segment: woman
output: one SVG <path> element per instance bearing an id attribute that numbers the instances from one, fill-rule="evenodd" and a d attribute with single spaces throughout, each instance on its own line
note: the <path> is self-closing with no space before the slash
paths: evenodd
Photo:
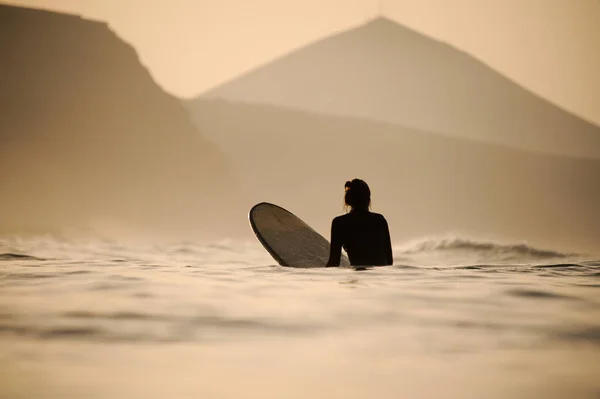
<path id="1" fill-rule="evenodd" d="M 370 212 L 370 190 L 366 182 L 358 178 L 345 183 L 345 204 L 350 207 L 350 212 L 346 214 L 333 219 L 331 231 L 331 238 L 330 255 L 327 266 L 339 266 L 342 246 L 346 251 L 353 266 L 372 266 L 391 265 L 393 262 L 390 236 L 387 222 L 382 215 Z"/>

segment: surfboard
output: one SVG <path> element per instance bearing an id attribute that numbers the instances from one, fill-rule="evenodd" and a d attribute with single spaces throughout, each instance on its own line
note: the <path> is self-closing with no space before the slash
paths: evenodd
<path id="1" fill-rule="evenodd" d="M 282 207 L 267 202 L 263 202 L 252 207 L 249 213 L 249 219 L 251 227 L 259 241 L 280 266 L 306 268 L 325 267 L 329 258 L 330 242 L 317 232 L 306 223 L 296 216 Z M 339 266 L 351 266 L 348 258 L 343 254 Z"/>

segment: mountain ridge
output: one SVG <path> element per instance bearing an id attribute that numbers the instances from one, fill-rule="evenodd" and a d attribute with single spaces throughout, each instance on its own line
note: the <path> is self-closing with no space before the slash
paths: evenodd
<path id="1" fill-rule="evenodd" d="M 224 200 L 235 204 L 241 195 L 231 169 L 221 151 L 202 137 L 179 100 L 159 87 L 141 62 L 135 48 L 122 40 L 103 22 L 88 20 L 79 16 L 29 8 L 0 5 L 0 88 L 0 234 L 58 233 L 66 229 L 147 230 L 171 232 L 224 230 L 222 222 L 232 220 Z"/>
<path id="2" fill-rule="evenodd" d="M 373 210 L 384 214 L 388 219 L 394 241 L 447 235 L 483 237 L 504 242 L 528 242 L 535 246 L 584 253 L 597 251 L 597 242 L 600 237 L 600 213 L 595 205 L 600 199 L 597 178 L 600 174 L 600 161 L 525 151 L 483 142 L 422 132 L 383 122 L 313 113 L 258 104 L 245 104 L 222 100 L 202 98 L 187 104 L 196 123 L 210 140 L 227 155 L 252 202 L 274 202 L 290 210 L 328 237 L 330 220 L 342 210 L 343 182 L 355 177 L 366 179 L 373 191 Z"/>
<path id="3" fill-rule="evenodd" d="M 322 112 L 312 110 L 282 106 L 271 104 L 255 103 L 247 101 L 239 101 L 221 98 L 200 97 L 188 100 L 182 100 L 183 104 L 189 111 L 193 120 L 195 109 L 195 104 L 212 103 L 235 107 L 246 107 L 254 109 L 267 110 L 278 112 L 291 113 L 308 117 L 326 118 L 330 117 L 351 120 L 357 122 L 371 123 L 392 128 L 408 130 L 431 137 L 435 137 L 448 142 L 468 142 L 479 145 L 488 146 L 492 146 L 497 148 L 530 156 L 547 158 L 588 162 L 595 164 L 600 162 L 600 159 L 589 157 L 583 157 L 542 152 L 530 149 L 517 148 L 507 145 L 495 143 L 490 143 L 480 139 L 458 137 L 393 122 L 383 121 L 355 116 L 349 116 L 333 115 Z"/>

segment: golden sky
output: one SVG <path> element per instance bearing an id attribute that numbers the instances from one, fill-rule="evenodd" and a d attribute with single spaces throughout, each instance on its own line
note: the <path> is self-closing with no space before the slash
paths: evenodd
<path id="1" fill-rule="evenodd" d="M 380 12 L 389 18 L 466 51 L 534 92 L 600 126 L 600 6 L 598 0 L 384 0 L 380 3 L 372 0 L 66 0 L 10 0 L 9 3 L 69 12 L 107 21 L 120 36 L 135 46 L 143 61 L 159 84 L 170 92 L 180 96 L 191 97 L 278 57 L 296 48 L 336 32 L 360 25 Z"/>

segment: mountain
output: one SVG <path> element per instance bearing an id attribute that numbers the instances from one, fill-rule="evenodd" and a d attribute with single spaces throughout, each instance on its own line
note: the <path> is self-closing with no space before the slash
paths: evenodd
<path id="1" fill-rule="evenodd" d="M 208 139 L 220 147 L 231 161 L 252 202 L 271 201 L 288 208 L 328 237 L 331 219 L 342 212 L 343 187 L 346 180 L 356 177 L 365 179 L 371 186 L 374 211 L 383 213 L 390 223 L 392 239 L 396 242 L 430 236 L 454 234 L 517 242 L 527 241 L 533 245 L 570 251 L 599 252 L 600 232 L 600 184 L 600 161 L 543 154 L 421 131 L 394 124 L 269 106 L 198 98 L 188 104 L 196 123 Z"/>
<path id="2" fill-rule="evenodd" d="M 427 37 L 389 20 L 380 18 L 358 28 L 341 33 L 309 45 L 205 93 L 200 97 L 300 109 L 318 113 L 367 119 L 398 124 L 422 130 L 540 152 L 586 158 L 600 159 L 600 128 L 572 115 L 526 90 L 472 57 L 450 46 Z"/>
<path id="3" fill-rule="evenodd" d="M 191 121 L 182 103 L 159 88 L 141 63 L 135 50 L 115 35 L 105 23 L 82 19 L 78 16 L 4 5 L 0 7 L 0 234 L 56 232 L 65 228 L 88 229 L 148 229 L 165 233 L 194 230 L 213 234 L 225 230 L 232 218 L 231 209 L 239 209 L 240 190 L 229 165 L 219 150 L 204 139 Z"/>

